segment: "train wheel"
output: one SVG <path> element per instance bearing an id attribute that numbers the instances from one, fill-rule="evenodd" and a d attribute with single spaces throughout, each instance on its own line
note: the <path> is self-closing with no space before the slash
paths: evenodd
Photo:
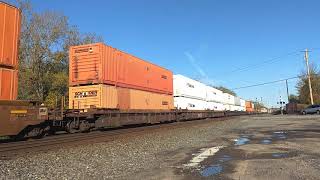
<path id="1" fill-rule="evenodd" d="M 43 137 L 46 133 L 49 127 L 45 127 L 41 125 L 36 125 L 38 126 L 30 126 L 28 127 L 16 136 L 17 141 L 18 140 L 22 140 L 28 138 L 39 138 Z"/>
<path id="2" fill-rule="evenodd" d="M 43 129 L 40 127 L 36 127 L 32 128 L 28 133 L 27 131 L 26 137 L 38 137 L 43 133 Z"/>
<path id="3" fill-rule="evenodd" d="M 75 121 L 71 121 L 67 123 L 66 127 L 66 131 L 71 134 L 75 133 L 79 131 L 76 126 L 76 122 Z"/>
<path id="4" fill-rule="evenodd" d="M 81 132 L 85 132 L 89 130 L 90 129 L 90 125 L 89 122 L 85 121 L 82 121 L 79 126 L 79 131 Z"/>

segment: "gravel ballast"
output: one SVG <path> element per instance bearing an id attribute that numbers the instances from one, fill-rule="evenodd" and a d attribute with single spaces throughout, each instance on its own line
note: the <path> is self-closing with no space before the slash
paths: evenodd
<path id="1" fill-rule="evenodd" d="M 208 121 L 193 125 L 174 129 L 168 129 L 149 132 L 135 136 L 130 136 L 122 137 L 113 141 L 80 146 L 72 148 L 64 148 L 54 151 L 19 157 L 9 160 L 0 160 L 0 173 L 2 179 L 96 179 L 131 179 L 138 178 L 137 173 L 146 172 L 156 169 L 167 168 L 170 166 L 179 166 L 179 163 L 170 157 L 175 151 L 179 152 L 190 153 L 190 149 L 219 145 L 223 145 L 222 141 L 216 144 L 215 142 L 208 142 L 208 137 L 219 137 L 223 138 L 224 133 L 229 129 L 236 127 L 239 122 L 235 119 L 231 119 L 224 121 Z"/>

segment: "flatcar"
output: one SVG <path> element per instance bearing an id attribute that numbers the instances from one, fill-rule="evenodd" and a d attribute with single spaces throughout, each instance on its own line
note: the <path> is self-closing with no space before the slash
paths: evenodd
<path id="1" fill-rule="evenodd" d="M 30 101 L 0 101 L 0 112 L 1 116 L 0 123 L 0 136 L 8 136 L 14 138 L 20 139 L 32 137 L 41 137 L 48 134 L 52 134 L 58 131 L 65 131 L 69 133 L 83 132 L 112 127 L 112 128 L 130 125 L 147 124 L 154 124 L 168 122 L 186 121 L 210 118 L 226 117 L 230 116 L 245 115 L 249 113 L 245 112 L 240 112 L 222 111 L 218 112 L 209 110 L 205 111 L 187 110 L 162 110 L 158 111 L 152 110 L 128 110 L 102 109 L 92 108 L 84 110 L 74 109 L 61 112 L 59 111 L 51 111 L 47 108 Z"/>

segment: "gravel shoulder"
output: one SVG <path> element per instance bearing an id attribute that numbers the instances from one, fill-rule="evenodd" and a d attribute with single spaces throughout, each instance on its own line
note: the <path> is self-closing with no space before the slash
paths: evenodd
<path id="1" fill-rule="evenodd" d="M 319 139 L 320 135 L 319 116 L 241 116 L 222 121 L 208 121 L 181 128 L 153 131 L 133 136 L 120 137 L 113 141 L 60 149 L 55 151 L 39 153 L 8 160 L 0 160 L 0 179 L 208 179 L 318 179 L 320 175 L 320 158 L 318 150 L 320 146 Z M 222 147 L 219 151 L 205 158 L 194 167 L 185 167 L 198 154 L 204 151 L 213 147 Z M 235 145 L 238 140 L 242 138 L 247 139 L 243 144 Z M 265 144 L 264 140 L 272 141 Z"/>

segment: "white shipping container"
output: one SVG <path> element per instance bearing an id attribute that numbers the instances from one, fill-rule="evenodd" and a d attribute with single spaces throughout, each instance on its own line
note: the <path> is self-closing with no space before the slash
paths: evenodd
<path id="1" fill-rule="evenodd" d="M 231 107 L 230 109 L 230 105 L 226 104 L 223 104 L 224 108 L 224 111 L 230 111 Z"/>
<path id="2" fill-rule="evenodd" d="M 244 107 L 240 106 L 236 106 L 237 111 L 245 111 Z"/>
<path id="3" fill-rule="evenodd" d="M 175 75 L 174 74 L 173 79 L 174 97 L 186 97 L 196 99 L 205 100 L 206 98 L 206 85 L 194 80 L 181 75 Z"/>
<path id="4" fill-rule="evenodd" d="M 222 103 L 224 104 L 228 104 L 228 94 L 224 93 L 222 95 Z"/>
<path id="5" fill-rule="evenodd" d="M 240 97 L 236 97 L 235 95 L 234 99 L 234 103 L 236 106 L 240 106 L 241 105 L 241 101 Z"/>
<path id="6" fill-rule="evenodd" d="M 230 105 L 230 111 L 237 111 L 236 106 L 232 105 Z"/>
<path id="7" fill-rule="evenodd" d="M 207 102 L 202 100 L 190 98 L 182 97 L 174 97 L 174 105 L 176 109 L 180 109 L 197 110 L 204 110 L 208 109 L 207 106 Z"/>
<path id="8" fill-rule="evenodd" d="M 246 101 L 242 99 L 240 99 L 240 106 L 243 107 L 244 107 L 245 110 L 246 105 L 245 101 L 246 103 Z"/>
<path id="9" fill-rule="evenodd" d="M 223 93 L 223 102 L 224 104 L 235 105 L 235 97 L 234 96 L 227 93 Z"/>
<path id="10" fill-rule="evenodd" d="M 223 92 L 215 88 L 208 86 L 206 86 L 206 100 L 210 102 L 214 102 L 223 103 Z"/>
<path id="11" fill-rule="evenodd" d="M 207 109 L 209 110 L 220 111 L 224 111 L 225 109 L 223 104 L 221 103 L 211 102 L 207 102 Z"/>
<path id="12" fill-rule="evenodd" d="M 232 106 L 233 111 L 244 111 L 243 107 L 239 106 Z"/>

